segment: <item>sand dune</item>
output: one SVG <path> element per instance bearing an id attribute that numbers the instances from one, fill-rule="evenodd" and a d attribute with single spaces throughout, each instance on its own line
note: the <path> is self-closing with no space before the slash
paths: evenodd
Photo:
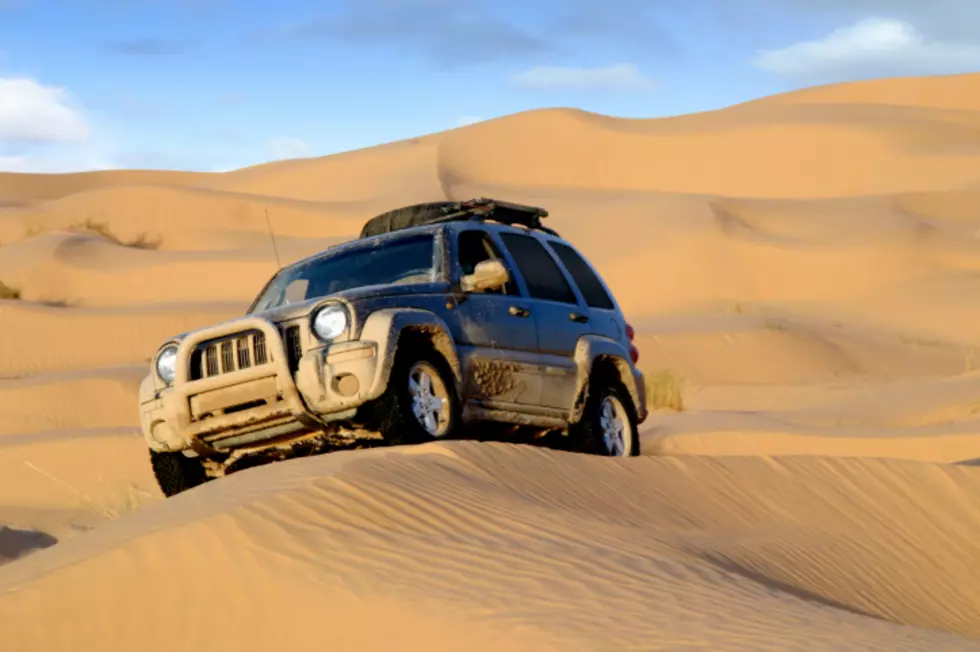
<path id="1" fill-rule="evenodd" d="M 178 185 L 186 183 L 197 183 L 214 175 L 192 172 L 168 172 L 145 170 L 115 170 L 62 174 L 0 173 L 0 192 L 7 202 L 18 204 L 30 204 L 35 202 L 51 200 L 107 186 L 141 185 L 150 182 L 156 185 Z"/>
<path id="2" fill-rule="evenodd" d="M 101 188 L 30 206 L 9 208 L 0 212 L 0 242 L 27 241 L 42 232 L 70 229 L 92 232 L 94 226 L 121 243 L 145 249 L 200 251 L 236 249 L 243 241 L 233 238 L 236 232 L 270 252 L 269 224 L 280 239 L 336 238 L 360 229 L 363 207 L 335 202 L 307 202 L 189 187 L 124 186 Z"/>
<path id="3" fill-rule="evenodd" d="M 105 306 L 153 305 L 191 301 L 218 303 L 236 302 L 246 309 L 256 291 L 277 269 L 275 256 L 267 241 L 262 249 L 244 249 L 232 252 L 162 252 L 122 246 L 93 234 L 49 233 L 9 246 L 10 253 L 0 269 L 7 281 L 21 290 L 24 299 L 42 302 L 59 299 L 70 305 Z M 194 291 L 190 292 L 176 279 L 195 278 Z M 242 282 L 243 291 L 235 289 L 236 279 Z"/>
<path id="4" fill-rule="evenodd" d="M 538 110 L 336 156 L 270 163 L 220 174 L 123 170 L 66 175 L 0 174 L 0 291 L 0 342 L 0 650 L 20 651 L 169 649 L 530 650 L 980 650 L 979 509 L 980 431 L 980 74 L 814 87 L 706 113 L 652 120 L 614 118 L 570 109 Z M 528 447 L 460 442 L 413 448 L 341 453 L 245 471 L 165 501 L 156 488 L 138 426 L 135 394 L 150 357 L 163 338 L 239 315 L 277 266 L 353 237 L 371 214 L 417 201 L 481 195 L 545 205 L 550 224 L 582 249 L 609 282 L 633 325 L 657 408 L 643 429 L 644 458 L 617 462 Z"/>
<path id="5" fill-rule="evenodd" d="M 210 183 L 214 188 L 308 201 L 327 201 L 348 203 L 362 216 L 366 212 L 378 213 L 386 209 L 380 206 L 386 202 L 395 206 L 429 200 L 444 193 L 443 183 L 439 176 L 439 160 L 442 155 L 441 137 L 409 140 L 324 158 L 282 161 L 231 172 Z"/>
<path id="6" fill-rule="evenodd" d="M 145 374 L 145 368 L 141 365 L 114 368 L 33 375 L 6 380 L 0 387 L 0 410 L 5 418 L 0 424 L 0 438 L 10 435 L 41 431 L 78 428 L 103 428 L 126 427 L 132 425 L 131 411 L 133 402 L 137 400 L 139 383 Z M 61 402 L 64 409 L 57 411 L 46 411 L 47 406 Z"/>
<path id="7" fill-rule="evenodd" d="M 781 103 L 785 102 L 893 105 L 900 106 L 909 106 L 958 111 L 980 111 L 980 90 L 975 81 L 975 74 L 960 74 L 898 79 L 885 79 L 821 86 L 799 90 L 757 100 L 756 103 Z"/>
<path id="8" fill-rule="evenodd" d="M 687 316 L 641 321 L 647 332 L 636 337 L 647 366 L 674 370 L 695 384 L 760 385 L 780 385 L 823 382 L 843 377 L 859 377 L 867 381 L 915 377 L 926 378 L 939 374 L 964 372 L 972 349 L 933 342 L 922 344 L 893 339 L 886 334 L 848 326 L 842 323 L 813 323 L 807 319 L 761 314 L 722 314 L 715 316 Z M 767 364 L 759 365 L 758 360 L 767 360 Z"/>
<path id="9" fill-rule="evenodd" d="M 7 378 L 45 372 L 87 369 L 130 364 L 145 364 L 163 339 L 209 324 L 239 316 L 245 306 L 184 304 L 143 307 L 94 308 L 49 306 L 20 301 L 5 301 L 0 304 L 0 330 L 3 334 L 3 365 L 0 369 L 0 377 Z"/>
<path id="10" fill-rule="evenodd" d="M 886 106 L 876 110 L 839 111 L 835 119 L 827 120 L 827 112 L 793 104 L 784 107 L 746 106 L 719 113 L 686 118 L 671 126 L 668 121 L 652 121 L 646 130 L 634 122 L 626 129 L 609 128 L 609 119 L 598 120 L 574 110 L 529 112 L 445 136 L 440 145 L 440 164 L 456 179 L 539 187 L 574 187 L 583 185 L 609 189 L 639 189 L 746 197 L 826 197 L 954 188 L 974 182 L 980 148 L 976 135 L 980 117 L 973 113 L 949 116 L 938 110 L 912 120 L 900 114 L 904 109 Z M 933 157 L 955 153 L 938 166 Z M 468 154 L 476 148 L 482 153 L 478 158 Z M 573 168 L 565 163 L 570 160 L 581 162 Z M 831 157 L 836 158 L 833 167 L 824 162 Z"/>
<path id="11" fill-rule="evenodd" d="M 426 447 L 412 453 L 341 453 L 234 476 L 18 562 L 0 576 L 0 622 L 13 649 L 67 650 L 82 636 L 92 648 L 197 649 L 280 646 L 309 651 L 327 644 L 356 650 L 409 649 L 698 649 L 976 649 L 979 574 L 973 561 L 980 520 L 973 497 L 980 487 L 976 469 L 852 460 L 648 459 L 627 464 L 501 445 L 469 443 Z M 326 616 L 345 627 L 323 627 L 323 638 L 311 637 L 308 622 Z M 64 613 L 57 628 L 42 627 L 39 616 Z M 94 576 L 112 585 L 112 591 L 83 589 Z M 219 614 L 198 611 L 196 604 L 222 605 Z M 751 477 L 753 491 L 747 493 L 738 478 Z M 110 623 L 105 613 L 128 616 Z"/>

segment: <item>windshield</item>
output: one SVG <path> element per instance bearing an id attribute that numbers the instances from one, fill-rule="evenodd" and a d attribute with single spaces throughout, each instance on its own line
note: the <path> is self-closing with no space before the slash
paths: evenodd
<path id="1" fill-rule="evenodd" d="M 354 248 L 282 270 L 263 291 L 254 303 L 250 312 L 258 312 L 332 294 L 354 288 L 379 285 L 406 284 L 435 281 L 434 255 L 435 249 L 433 235 L 422 235 Z"/>

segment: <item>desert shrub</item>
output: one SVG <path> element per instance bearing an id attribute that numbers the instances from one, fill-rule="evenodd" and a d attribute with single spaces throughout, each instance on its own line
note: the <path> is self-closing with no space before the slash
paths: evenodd
<path id="1" fill-rule="evenodd" d="M 132 240 L 123 243 L 125 246 L 140 249 L 157 249 L 162 244 L 162 240 L 159 236 L 155 239 L 150 239 L 146 232 L 142 232 Z"/>
<path id="2" fill-rule="evenodd" d="M 684 411 L 683 392 L 685 382 L 683 378 L 667 370 L 663 370 L 651 375 L 645 375 L 646 393 L 648 408 L 652 410 L 663 409 L 678 411 Z"/>
<path id="3" fill-rule="evenodd" d="M 124 240 L 112 231 L 107 222 L 98 222 L 89 217 L 83 221 L 74 223 L 69 226 L 69 230 L 84 231 L 94 233 L 117 245 L 141 249 L 157 249 L 162 243 L 162 237 L 152 238 L 144 231 L 131 240 Z M 25 230 L 25 237 L 29 238 L 40 234 L 45 230 L 38 225 L 29 225 Z"/>
<path id="4" fill-rule="evenodd" d="M 97 222 L 88 217 L 84 222 L 73 226 L 73 227 L 96 233 L 100 235 L 109 241 L 119 245 L 124 246 L 142 249 L 157 249 L 162 242 L 161 238 L 151 239 L 146 232 L 139 233 L 134 239 L 127 241 L 122 240 L 112 231 L 107 223 L 103 222 Z"/>
<path id="5" fill-rule="evenodd" d="M 21 298 L 21 294 L 20 290 L 7 285 L 0 280 L 0 299 L 17 300 Z"/>
<path id="6" fill-rule="evenodd" d="M 123 244 L 116 234 L 112 232 L 108 224 L 104 222 L 96 222 L 90 218 L 86 218 L 84 222 L 73 224 L 70 228 L 89 231 L 97 234 L 108 240 L 117 244 Z"/>

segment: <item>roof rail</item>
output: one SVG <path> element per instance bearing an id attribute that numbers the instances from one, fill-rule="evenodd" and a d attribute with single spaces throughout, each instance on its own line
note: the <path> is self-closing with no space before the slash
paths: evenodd
<path id="1" fill-rule="evenodd" d="M 489 221 L 543 231 L 552 235 L 558 236 L 557 232 L 541 224 L 541 219 L 548 216 L 548 212 L 542 208 L 489 198 L 481 197 L 465 201 L 451 201 L 429 202 L 402 207 L 385 212 L 372 218 L 365 223 L 360 236 L 363 238 L 417 226 L 447 222 L 472 220 Z"/>

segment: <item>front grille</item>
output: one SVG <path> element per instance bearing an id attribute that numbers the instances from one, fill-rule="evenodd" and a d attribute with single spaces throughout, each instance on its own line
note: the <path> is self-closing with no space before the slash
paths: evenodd
<path id="1" fill-rule="evenodd" d="M 190 377 L 191 381 L 271 363 L 265 336 L 262 332 L 257 330 L 237 334 L 203 343 L 197 346 L 190 356 Z"/>
<path id="2" fill-rule="evenodd" d="M 297 371 L 303 351 L 300 335 L 300 329 L 298 325 L 290 325 L 284 329 L 284 344 L 290 370 L 293 372 Z"/>

